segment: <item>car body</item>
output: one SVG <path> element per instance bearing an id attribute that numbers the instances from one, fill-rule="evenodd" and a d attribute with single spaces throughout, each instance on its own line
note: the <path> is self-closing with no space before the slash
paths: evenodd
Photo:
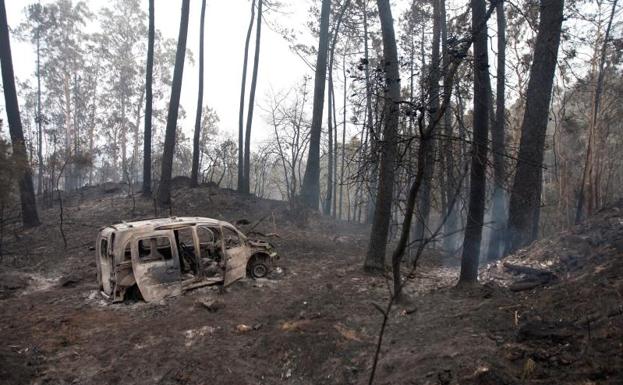
<path id="1" fill-rule="evenodd" d="M 134 290 L 138 289 L 143 299 L 148 302 L 178 295 L 189 290 L 203 286 L 220 284 L 225 287 L 248 275 L 254 278 L 264 277 L 271 271 L 274 261 L 279 258 L 270 244 L 264 241 L 250 240 L 234 226 L 227 222 L 201 217 L 170 217 L 131 222 L 125 222 L 104 227 L 99 232 L 95 246 L 98 284 L 102 294 L 114 302 L 121 302 Z"/>

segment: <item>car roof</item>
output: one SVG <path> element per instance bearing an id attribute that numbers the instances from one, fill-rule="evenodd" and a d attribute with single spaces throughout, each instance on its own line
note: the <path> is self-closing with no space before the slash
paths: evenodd
<path id="1" fill-rule="evenodd" d="M 174 217 L 148 219 L 139 221 L 124 222 L 111 225 L 104 227 L 100 231 L 104 233 L 113 232 L 141 232 L 157 230 L 161 228 L 182 227 L 198 224 L 210 226 L 224 226 L 233 227 L 230 223 L 211 218 L 203 217 Z"/>

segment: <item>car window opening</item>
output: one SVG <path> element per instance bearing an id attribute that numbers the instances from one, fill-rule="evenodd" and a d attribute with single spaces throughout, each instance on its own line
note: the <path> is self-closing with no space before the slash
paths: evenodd
<path id="1" fill-rule="evenodd" d="M 230 249 L 242 246 L 242 242 L 238 233 L 234 230 L 228 227 L 223 227 L 223 234 L 225 241 L 225 247 L 226 249 Z"/>
<path id="2" fill-rule="evenodd" d="M 105 258 L 108 258 L 108 240 L 104 238 L 104 239 L 101 240 L 100 247 L 100 255 Z"/>
<path id="3" fill-rule="evenodd" d="M 176 229 L 174 233 L 180 261 L 181 272 L 184 274 L 189 274 L 198 275 L 201 270 L 201 262 L 198 257 L 198 254 L 195 249 L 195 245 L 193 231 L 191 227 Z"/>
<path id="4" fill-rule="evenodd" d="M 151 238 L 143 239 L 138 242 L 139 259 L 141 262 L 156 261 L 162 261 L 171 260 L 173 255 L 169 238 L 167 237 L 153 237 Z"/>

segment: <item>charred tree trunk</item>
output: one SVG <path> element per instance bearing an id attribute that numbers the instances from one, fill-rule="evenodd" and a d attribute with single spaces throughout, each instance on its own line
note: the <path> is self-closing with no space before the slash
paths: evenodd
<path id="1" fill-rule="evenodd" d="M 490 94 L 487 86 L 488 70 L 487 27 L 480 28 L 486 21 L 486 8 L 484 0 L 471 0 L 474 65 L 474 91 L 473 136 L 471 163 L 469 204 L 466 229 L 464 238 L 461 268 L 459 283 L 473 283 L 477 281 L 478 265 L 483 223 L 485 204 L 486 181 L 487 146 L 489 123 L 489 108 Z"/>
<path id="2" fill-rule="evenodd" d="M 431 188 L 434 168 L 435 142 L 431 141 L 426 147 L 426 152 L 424 155 L 426 158 L 426 166 L 423 171 L 421 190 L 418 201 L 417 208 L 417 217 L 415 235 L 415 239 L 423 239 L 427 236 L 428 218 L 430 213 L 431 197 Z M 439 0 L 433 0 L 433 23 L 432 52 L 429 77 L 429 104 L 428 102 L 429 118 L 431 121 L 439 108 L 440 48 L 440 38 L 441 26 L 440 7 Z"/>
<path id="3" fill-rule="evenodd" d="M 456 73 L 472 43 L 474 37 L 479 35 L 473 32 L 473 37 L 464 45 L 460 51 L 447 60 L 447 65 L 444 69 L 444 85 L 448 85 L 448 93 L 444 92 L 439 108 L 431 118 L 426 129 L 422 125 L 423 118 L 418 121 L 418 128 L 420 132 L 420 145 L 418 152 L 416 178 L 412 181 L 407 199 L 407 205 L 399 239 L 392 256 L 393 285 L 394 289 L 391 301 L 400 300 L 402 287 L 404 283 L 401 277 L 400 266 L 407 247 L 412 218 L 411 213 L 415 206 L 417 196 L 422 183 L 427 160 L 425 154 L 437 127 L 445 117 L 452 97 L 452 89 Z M 454 184 L 455 189 L 450 196 L 448 203 L 448 210 L 451 211 L 462 187 L 462 182 Z M 419 257 L 425 245 L 434 238 L 430 237 L 420 242 L 412 262 L 412 273 L 415 268 Z M 471 31 L 479 31 L 486 26 L 486 22 L 492 13 L 493 7 L 489 7 L 481 21 Z M 434 232 L 434 236 L 448 218 L 450 213 L 446 212 L 441 224 Z"/>
<path id="4" fill-rule="evenodd" d="M 488 261 L 497 260 L 501 255 L 504 245 L 504 230 L 506 227 L 506 196 L 504 186 L 506 176 L 504 160 L 505 146 L 505 56 L 506 40 L 505 36 L 506 22 L 503 2 L 499 2 L 496 6 L 497 30 L 497 69 L 496 92 L 496 102 L 495 117 L 491 131 L 492 142 L 494 181 L 492 214 L 493 227 L 488 248 Z"/>
<path id="5" fill-rule="evenodd" d="M 382 32 L 385 80 L 386 85 L 384 95 L 385 124 L 381 146 L 380 173 L 373 220 L 364 269 L 371 272 L 383 271 L 391 211 L 393 193 L 397 143 L 397 132 L 399 120 L 400 82 L 398 56 L 392 15 L 389 0 L 377 0 Z"/>
<path id="6" fill-rule="evenodd" d="M 347 102 L 347 83 L 346 60 L 346 52 L 343 56 L 343 62 L 342 71 L 344 82 L 343 95 L 343 111 L 342 134 L 341 162 L 340 171 L 339 201 L 339 209 L 338 218 L 342 219 L 343 194 L 344 178 L 345 169 L 346 131 L 346 114 L 347 110 L 346 106 Z M 349 205 L 350 203 L 350 195 L 347 190 L 347 195 L 349 198 Z M 336 142 L 337 140 L 337 126 L 336 128 Z M 336 158 L 337 163 L 337 150 L 335 154 Z"/>
<path id="7" fill-rule="evenodd" d="M 183 0 L 178 41 L 171 96 L 168 113 L 162 162 L 161 178 L 157 197 L 158 203 L 162 206 L 170 206 L 171 202 L 171 183 L 173 160 L 175 146 L 177 122 L 185 57 L 189 14 L 189 0 Z"/>
<path id="8" fill-rule="evenodd" d="M 153 76 L 154 54 L 155 17 L 154 0 L 149 0 L 149 21 L 148 44 L 146 78 L 146 96 L 145 119 L 144 133 L 143 180 L 142 192 L 145 197 L 150 197 L 152 192 L 151 187 L 151 152 L 152 130 L 152 112 L 153 94 L 152 90 Z"/>
<path id="9" fill-rule="evenodd" d="M 564 0 L 541 0 L 541 6 L 539 28 L 536 39 L 534 54 L 526 96 L 526 105 L 521 130 L 521 136 L 517 167 L 509 201 L 508 238 L 507 252 L 512 252 L 526 245 L 535 239 L 537 235 L 542 185 L 542 171 L 545 137 L 548 119 L 552 88 L 555 71 L 563 17 Z"/>
<path id="10" fill-rule="evenodd" d="M 335 192 L 333 188 L 334 180 L 334 138 L 333 131 L 334 133 L 333 120 L 333 103 L 334 105 L 333 96 L 333 75 L 332 77 L 333 69 L 333 49 L 331 49 L 328 72 L 328 90 L 327 94 L 328 100 L 327 120 L 328 134 L 328 153 L 327 176 L 327 188 L 323 211 L 324 215 L 330 215 L 331 213 L 332 206 L 335 202 L 333 198 Z M 335 139 L 337 141 L 337 134 Z"/>
<path id="11" fill-rule="evenodd" d="M 320 191 L 319 183 L 320 171 L 320 148 L 321 130 L 323 113 L 325 88 L 329 32 L 329 19 L 331 4 L 331 0 L 323 0 L 321 9 L 320 24 L 319 45 L 315 73 L 314 97 L 308 157 L 301 190 L 301 203 L 308 208 L 314 210 L 318 210 Z"/>
<path id="12" fill-rule="evenodd" d="M 370 154 L 375 154 L 376 148 L 376 143 L 374 135 L 374 120 L 372 108 L 372 92 L 370 72 L 369 68 L 370 66 L 368 36 L 368 27 L 366 2 L 362 2 L 363 10 L 364 50 L 365 73 L 366 89 L 366 126 L 367 130 Z M 376 162 L 370 162 L 371 166 L 369 171 L 370 177 L 370 182 L 366 212 L 366 223 L 371 224 L 373 220 L 375 203 L 376 201 L 376 189 L 377 171 Z"/>
<path id="13" fill-rule="evenodd" d="M 251 35 L 255 18 L 255 0 L 252 0 L 251 5 L 251 15 L 246 37 L 245 43 L 243 65 L 242 79 L 240 99 L 239 116 L 238 148 L 238 171 L 237 180 L 238 178 L 237 189 L 239 192 L 243 192 L 244 180 L 244 122 L 244 112 L 246 88 L 246 81 L 248 62 L 248 54 Z"/>
<path id="14" fill-rule="evenodd" d="M 332 96 L 333 125 L 334 129 L 333 152 L 334 156 L 333 163 L 333 184 L 332 188 L 333 192 L 333 218 L 337 217 L 338 213 L 338 198 L 337 175 L 337 170 L 338 142 L 338 130 L 337 115 L 336 100 L 335 89 L 333 86 L 331 90 Z"/>
<path id="15" fill-rule="evenodd" d="M 204 73 L 204 38 L 205 20 L 206 0 L 202 0 L 200 28 L 199 66 L 199 73 L 198 96 L 197 109 L 195 123 L 195 127 L 193 145 L 193 153 L 190 185 L 193 187 L 198 187 L 199 161 L 199 157 L 200 151 L 199 147 L 201 131 L 201 124 L 203 101 Z"/>
<path id="16" fill-rule="evenodd" d="M 402 278 L 400 270 L 401 263 L 407 246 L 413 216 L 412 214 L 415 208 L 416 200 L 419 190 L 421 189 L 428 160 L 426 156 L 430 150 L 429 146 L 431 141 L 430 134 L 421 137 L 417 160 L 417 170 L 415 178 L 411 185 L 407 198 L 406 208 L 401 233 L 396 248 L 392 254 L 393 289 L 393 295 L 396 300 L 400 300 L 402 291 Z M 420 240 L 418 248 L 425 244 L 424 240 Z"/>
<path id="17" fill-rule="evenodd" d="M 450 207 L 449 202 L 453 199 L 452 195 L 456 189 L 457 184 L 455 170 L 454 141 L 452 140 L 453 132 L 451 113 L 450 108 L 445 108 L 443 118 L 443 132 L 446 137 L 446 141 L 443 152 L 444 154 L 444 169 L 446 185 L 443 194 L 444 209 L 443 212 L 447 218 L 444 227 L 444 249 L 447 251 L 455 250 L 457 243 L 458 212 L 456 203 Z M 453 85 L 448 81 L 447 74 L 450 64 L 450 54 L 448 48 L 448 40 L 446 10 L 445 0 L 440 0 L 442 55 L 443 98 L 451 94 Z"/>
<path id="18" fill-rule="evenodd" d="M 252 73 L 252 79 L 250 87 L 249 104 L 247 114 L 244 149 L 244 164 L 243 171 L 244 175 L 242 187 L 242 192 L 246 194 L 250 193 L 250 143 L 255 99 L 255 95 L 257 83 L 258 70 L 260 54 L 261 31 L 262 19 L 262 12 L 263 0 L 258 0 L 256 35 L 253 72 Z"/>
<path id="19" fill-rule="evenodd" d="M 14 159 L 16 159 L 19 165 L 19 185 L 22 219 L 24 227 L 28 228 L 38 226 L 40 223 L 37 210 L 31 169 L 27 157 L 27 153 L 23 133 L 14 77 L 8 24 L 4 0 L 0 0 L 0 62 L 1 66 L 5 100 L 5 107 L 7 115 Z"/>

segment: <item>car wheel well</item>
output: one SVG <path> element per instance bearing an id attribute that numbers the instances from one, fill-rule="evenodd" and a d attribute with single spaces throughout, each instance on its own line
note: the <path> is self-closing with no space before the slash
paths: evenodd
<path id="1" fill-rule="evenodd" d="M 267 253 L 259 252 L 251 256 L 248 261 L 247 266 L 247 273 L 249 277 L 256 278 L 263 278 L 269 273 L 270 269 L 270 257 Z"/>

